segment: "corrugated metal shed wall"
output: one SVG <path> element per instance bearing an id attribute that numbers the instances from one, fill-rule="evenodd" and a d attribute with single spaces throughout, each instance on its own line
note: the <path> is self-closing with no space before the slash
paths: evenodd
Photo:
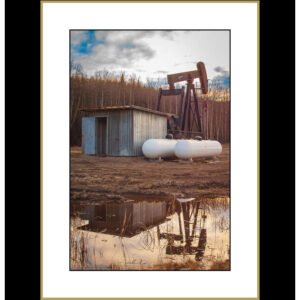
<path id="1" fill-rule="evenodd" d="M 82 137 L 83 153 L 85 154 L 92 155 L 96 154 L 96 139 L 95 141 L 96 133 L 96 126 L 95 117 L 83 117 L 82 120 Z"/>
<path id="2" fill-rule="evenodd" d="M 107 117 L 107 130 L 106 143 L 107 155 L 116 156 L 138 156 L 142 155 L 142 146 L 145 141 L 150 138 L 165 138 L 167 131 L 167 121 L 165 116 L 158 115 L 151 113 L 134 110 L 115 110 L 117 111 L 96 112 L 90 114 L 90 117 L 83 117 L 82 121 L 83 129 L 82 133 L 83 135 L 83 153 L 88 154 L 96 154 L 97 136 L 98 136 L 96 122 L 96 117 Z"/>
<path id="3" fill-rule="evenodd" d="M 134 156 L 133 147 L 132 112 L 131 110 L 124 110 L 120 111 L 115 111 L 109 112 L 108 123 L 108 138 L 107 142 L 108 146 L 107 153 L 108 155 L 117 156 Z"/>
<path id="4" fill-rule="evenodd" d="M 132 110 L 120 110 L 118 111 L 96 112 L 91 114 L 90 113 L 91 117 L 83 117 L 83 129 L 82 134 L 89 137 L 89 140 L 83 138 L 83 152 L 86 154 L 96 154 L 97 134 L 97 129 L 95 126 L 97 117 L 107 117 L 107 134 L 106 138 L 107 140 L 106 145 L 107 150 L 105 154 L 113 156 L 134 156 L 135 154 L 133 150 L 133 132 L 132 117 L 133 113 Z M 89 120 L 93 120 L 94 127 L 92 128 L 91 124 L 86 121 Z"/>
<path id="5" fill-rule="evenodd" d="M 133 132 L 133 137 L 134 151 L 135 155 L 142 155 L 142 146 L 145 141 L 150 138 L 165 138 L 167 134 L 167 121 L 166 117 L 150 113 L 135 110 L 133 113 L 133 121 L 134 127 Z"/>

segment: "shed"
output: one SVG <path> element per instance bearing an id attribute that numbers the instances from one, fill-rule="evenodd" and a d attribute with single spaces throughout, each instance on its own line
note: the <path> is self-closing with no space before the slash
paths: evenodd
<path id="1" fill-rule="evenodd" d="M 116 106 L 101 108 L 92 108 L 80 109 L 83 113 L 82 122 L 82 150 L 84 154 L 93 155 L 126 156 L 138 156 L 142 155 L 142 146 L 145 141 L 150 138 L 164 138 L 167 134 L 167 119 L 169 114 L 137 106 L 129 105 L 127 106 Z"/>

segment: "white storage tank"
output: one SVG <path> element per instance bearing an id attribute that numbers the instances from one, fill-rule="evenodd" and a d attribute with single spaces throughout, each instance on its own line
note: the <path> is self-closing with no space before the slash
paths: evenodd
<path id="1" fill-rule="evenodd" d="M 198 157 L 208 157 L 215 156 L 221 154 L 222 150 L 222 146 L 218 141 L 212 140 L 200 140 L 202 141 L 194 140 L 178 140 L 175 147 L 175 154 L 178 158 L 183 159 L 190 159 Z"/>
<path id="2" fill-rule="evenodd" d="M 142 147 L 142 151 L 145 157 L 153 159 L 165 158 L 170 157 L 174 157 L 175 155 L 174 151 L 177 140 L 169 139 L 147 139 L 149 140 L 145 141 Z"/>

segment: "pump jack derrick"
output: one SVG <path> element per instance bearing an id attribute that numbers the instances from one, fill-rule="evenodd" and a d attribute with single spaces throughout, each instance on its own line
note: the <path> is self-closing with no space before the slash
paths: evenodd
<path id="1" fill-rule="evenodd" d="M 156 111 L 160 111 L 161 97 L 164 96 L 180 96 L 180 99 L 178 116 L 173 116 L 168 119 L 168 133 L 176 135 L 180 134 L 191 136 L 191 133 L 195 133 L 198 135 L 202 135 L 201 120 L 201 111 L 199 105 L 199 100 L 196 94 L 195 87 L 194 82 L 193 84 L 194 79 L 199 78 L 201 86 L 201 92 L 206 95 L 208 91 L 208 82 L 206 70 L 205 66 L 203 62 L 197 62 L 197 70 L 195 70 L 179 73 L 171 74 L 167 75 L 169 89 L 159 89 Z M 187 83 L 186 92 L 184 87 L 180 88 L 175 88 L 175 83 L 181 82 L 186 81 Z M 194 108 L 193 110 L 192 103 L 192 97 L 194 101 Z M 193 129 L 195 123 L 196 129 L 196 133 Z"/>

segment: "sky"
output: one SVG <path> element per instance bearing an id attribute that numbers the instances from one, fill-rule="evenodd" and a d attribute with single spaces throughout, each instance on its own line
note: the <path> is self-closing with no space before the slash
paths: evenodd
<path id="1" fill-rule="evenodd" d="M 71 60 L 73 64 L 80 64 L 83 72 L 89 76 L 95 75 L 95 72 L 105 70 L 119 74 L 124 71 L 127 76 L 134 74 L 144 83 L 162 81 L 166 80 L 167 74 L 196 70 L 196 63 L 200 61 L 204 62 L 209 80 L 217 79 L 221 84 L 225 86 L 229 84 L 229 63 L 230 59 L 229 40 L 229 31 L 111 31 L 83 30 L 81 31 L 71 31 L 70 38 L 70 42 Z"/>

